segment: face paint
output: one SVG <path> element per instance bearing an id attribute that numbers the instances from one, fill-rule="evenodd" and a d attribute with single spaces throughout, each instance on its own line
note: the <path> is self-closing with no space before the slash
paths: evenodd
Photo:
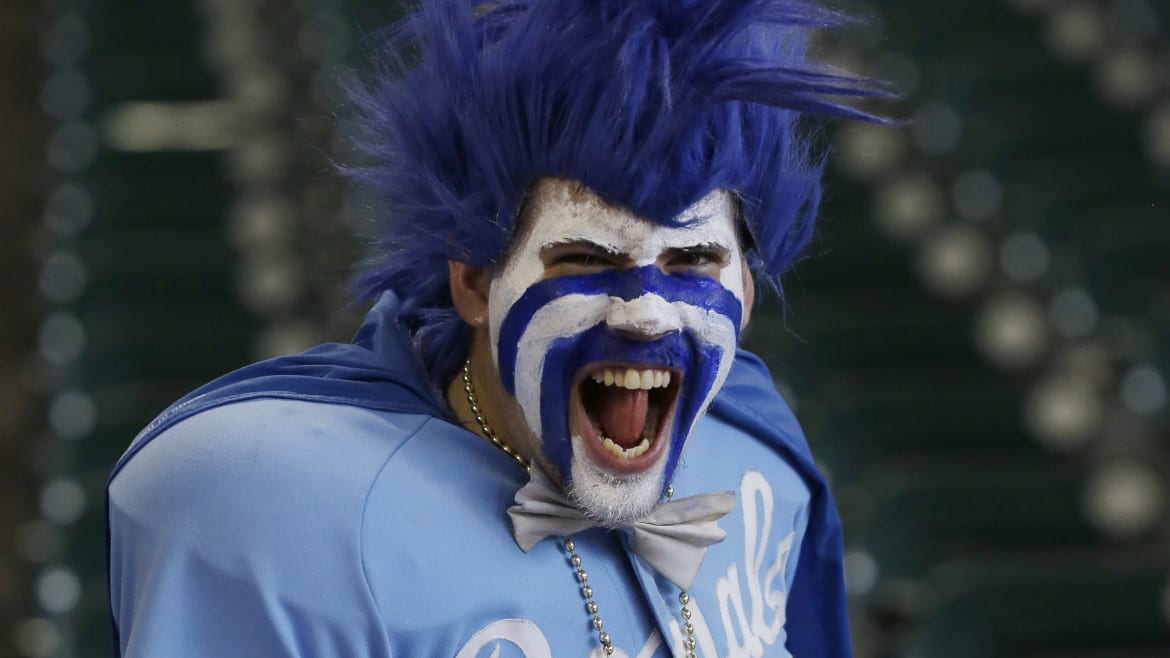
<path id="1" fill-rule="evenodd" d="M 675 416 L 690 423 L 675 424 L 666 471 L 671 473 L 691 428 L 730 368 L 743 306 L 732 294 L 712 279 L 666 275 L 654 266 L 545 280 L 532 286 L 512 308 L 501 327 L 498 354 L 501 379 L 508 393 L 531 399 L 539 381 L 539 406 L 520 404 L 529 427 L 540 427 L 546 455 L 565 473 L 570 473 L 571 450 L 568 423 L 569 392 L 592 363 L 644 364 L 682 374 Z M 605 321 L 612 314 L 626 317 L 644 315 L 660 323 L 662 328 L 675 327 L 662 337 L 648 341 L 629 338 L 613 330 Z"/>
<path id="2" fill-rule="evenodd" d="M 493 283 L 488 301 L 493 354 L 505 389 L 516 398 L 529 432 L 540 440 L 544 462 L 557 470 L 573 491 L 611 492 L 624 501 L 636 481 L 640 507 L 649 511 L 672 476 L 688 436 L 728 375 L 738 340 L 743 305 L 742 266 L 736 242 L 730 198 L 724 191 L 710 194 L 682 215 L 691 222 L 681 227 L 662 226 L 607 205 L 591 194 L 574 194 L 565 181 L 544 181 L 537 189 L 528 230 Z M 588 243 L 613 256 L 603 266 L 583 266 L 584 272 L 549 277 L 543 250 L 565 243 Z M 685 268 L 663 267 L 664 255 L 703 246 L 731 255 L 714 278 Z M 638 444 L 617 455 L 603 444 L 605 427 L 627 427 L 649 441 L 642 453 L 631 456 Z M 604 371 L 628 373 L 631 369 L 652 380 L 627 389 L 606 386 Z M 625 434 L 615 444 L 632 442 Z M 662 385 L 663 375 L 670 377 L 670 385 Z"/>

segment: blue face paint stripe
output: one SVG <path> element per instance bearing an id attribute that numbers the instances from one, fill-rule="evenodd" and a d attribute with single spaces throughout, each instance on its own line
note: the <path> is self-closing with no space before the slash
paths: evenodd
<path id="1" fill-rule="evenodd" d="M 566 363 L 572 356 L 572 346 L 582 341 L 587 341 L 598 333 L 601 327 L 596 327 L 584 333 L 554 341 L 547 354 L 542 373 L 543 379 L 540 398 L 540 410 L 542 441 L 541 447 L 547 458 L 554 463 L 566 479 L 571 478 L 572 440 L 569 424 L 568 393 L 571 389 L 573 373 L 577 371 Z"/>
<path id="2" fill-rule="evenodd" d="M 666 274 L 656 266 L 650 265 L 623 270 L 607 270 L 599 273 L 556 277 L 540 281 L 529 287 L 513 305 L 501 325 L 497 349 L 501 382 L 510 394 L 515 394 L 515 367 L 520 339 L 534 315 L 552 300 L 568 295 L 604 295 L 630 301 L 646 294 L 656 294 L 671 303 L 680 302 L 724 315 L 736 329 L 737 337 L 742 316 L 742 305 L 732 292 L 710 277 L 685 274 Z"/>
<path id="3" fill-rule="evenodd" d="M 695 347 L 698 356 L 693 367 L 686 371 L 683 388 L 679 393 L 676 409 L 674 416 L 676 423 L 672 430 L 670 452 L 666 466 L 666 484 L 670 482 L 681 458 L 681 454 L 689 434 L 690 426 L 697 418 L 704 402 L 715 383 L 720 365 L 725 353 L 720 346 L 708 342 Z"/>

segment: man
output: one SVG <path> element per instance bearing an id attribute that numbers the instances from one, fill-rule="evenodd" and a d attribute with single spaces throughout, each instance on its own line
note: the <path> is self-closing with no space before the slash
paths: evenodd
<path id="1" fill-rule="evenodd" d="M 803 29 L 836 23 L 834 14 L 786 0 L 544 0 L 480 5 L 451 0 L 429 4 L 389 36 L 387 73 L 356 93 L 369 165 L 349 170 L 381 196 L 381 239 L 362 283 L 378 300 L 354 341 L 250 366 L 211 383 L 168 409 L 138 436 L 110 478 L 111 606 L 121 656 L 789 656 L 848 656 L 839 522 L 795 421 L 758 359 L 736 349 L 756 297 L 753 275 L 774 284 L 808 239 L 818 200 L 820 165 L 796 127 L 800 111 L 859 116 L 821 96 L 871 93 L 856 80 L 805 68 Z M 396 58 L 418 60 L 405 74 Z"/>

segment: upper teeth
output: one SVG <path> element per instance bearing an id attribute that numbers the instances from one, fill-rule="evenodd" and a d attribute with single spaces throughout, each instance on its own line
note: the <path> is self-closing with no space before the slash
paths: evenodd
<path id="1" fill-rule="evenodd" d="M 659 388 L 669 386 L 671 379 L 670 371 L 658 369 L 637 370 L 632 368 L 606 368 L 591 373 L 593 381 L 609 386 L 623 387 L 630 390 Z"/>

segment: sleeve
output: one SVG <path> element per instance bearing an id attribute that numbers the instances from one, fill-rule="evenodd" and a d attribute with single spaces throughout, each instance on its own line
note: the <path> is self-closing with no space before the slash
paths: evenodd
<path id="1" fill-rule="evenodd" d="M 184 420 L 147 443 L 110 481 L 108 508 L 111 606 L 119 655 L 125 658 L 249 656 L 255 658 L 329 657 L 388 658 L 392 655 L 381 612 L 368 587 L 360 549 L 361 516 L 369 485 L 387 457 L 373 434 L 369 419 L 338 418 L 358 411 L 330 405 L 274 400 L 261 400 L 222 406 Z M 338 434 L 348 439 L 339 446 Z"/>

